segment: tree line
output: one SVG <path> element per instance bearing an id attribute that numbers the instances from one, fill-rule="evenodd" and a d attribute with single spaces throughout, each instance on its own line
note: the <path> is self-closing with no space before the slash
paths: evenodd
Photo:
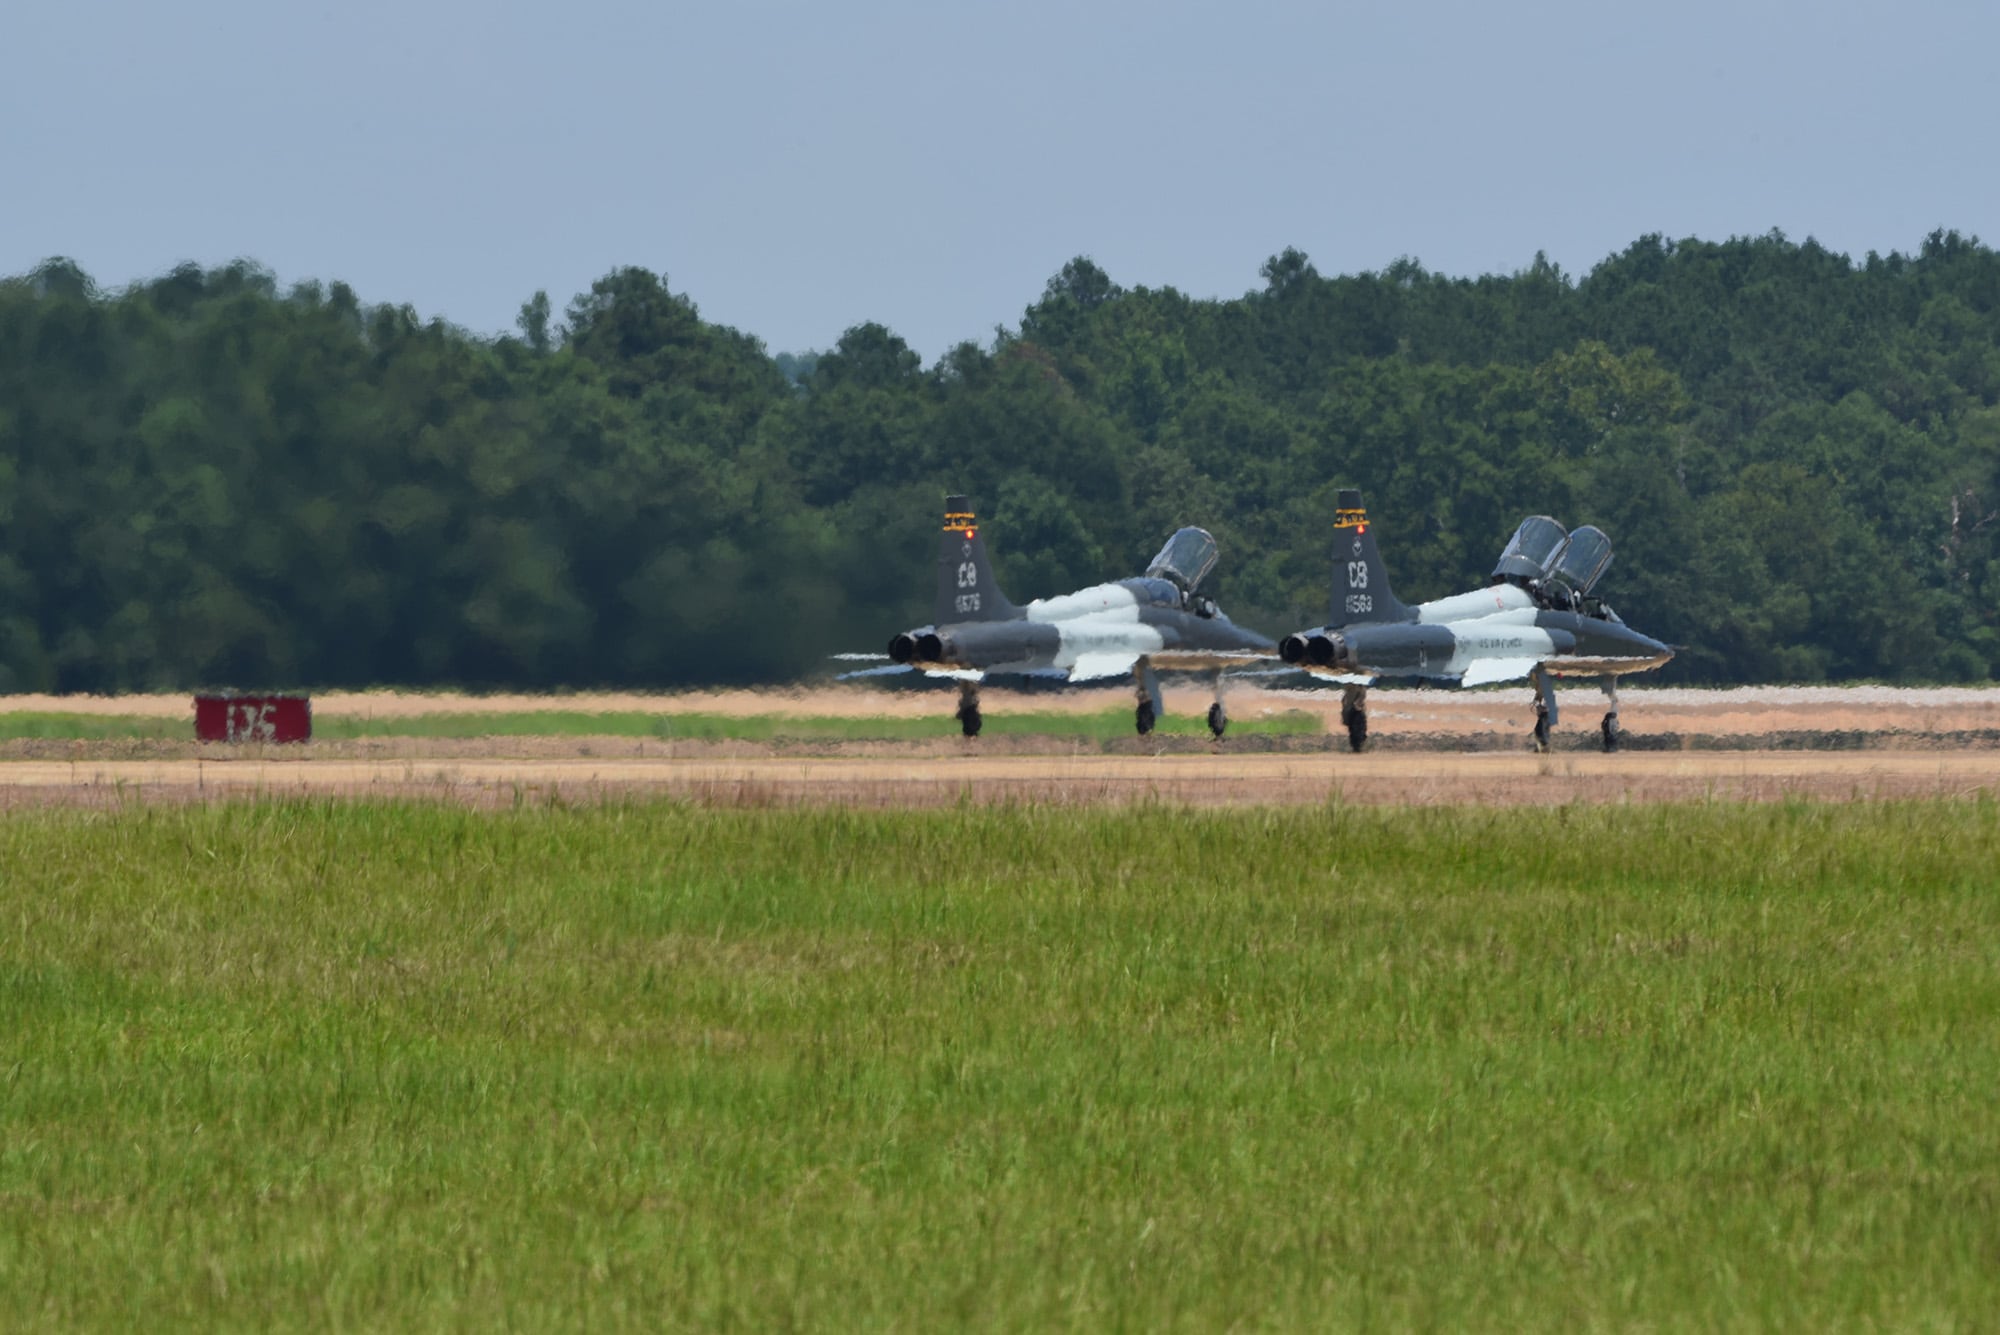
<path id="1" fill-rule="evenodd" d="M 108 293 L 64 259 L 0 283 L 0 690 L 119 691 L 222 685 L 676 686 L 792 680 L 927 618 L 940 498 L 967 491 L 984 514 L 1003 584 L 1017 601 L 1136 571 L 1175 526 L 1199 523 L 1222 543 L 1213 590 L 1233 616 L 1277 635 L 1325 619 L 1334 492 L 1363 488 L 1400 596 L 1410 602 L 1480 583 L 1523 514 L 1600 525 L 1618 546 L 1602 591 L 1634 624 L 1683 648 L 1663 680 L 1987 680 L 2000 661 L 2000 256 L 1974 239 L 1939 231 L 1911 254 L 1849 258 L 1778 234 L 1716 242 L 1645 237 L 1578 278 L 1541 259 L 1514 275 L 1447 278 L 1406 259 L 1380 272 L 1324 277 L 1295 249 L 1269 259 L 1259 289 L 1227 301 L 1119 284 L 1085 257 L 1064 265 L 1014 327 L 952 349 L 930 366 L 886 327 L 857 324 L 831 350 L 773 355 L 754 337 L 711 323 L 660 274 L 620 268 L 558 312 L 541 292 L 523 304 L 517 334 L 485 339 L 396 305 L 364 305 L 344 283 L 279 285 L 254 263 L 195 267 Z"/>

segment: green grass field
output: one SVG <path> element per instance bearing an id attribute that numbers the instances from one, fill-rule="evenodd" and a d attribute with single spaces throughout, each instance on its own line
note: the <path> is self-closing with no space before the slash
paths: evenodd
<path id="1" fill-rule="evenodd" d="M 0 742 L 20 739 L 81 741 L 122 740 L 193 740 L 193 719 L 171 719 L 139 715 L 106 715 L 70 713 L 0 712 Z"/>
<path id="2" fill-rule="evenodd" d="M 442 805 L 323 802 L 0 816 L 0 1306 L 11 1326 L 1021 1327 L 1984 1327 L 2000 1305 L 2000 812 L 1990 803 L 1385 810 L 1014 807 L 915 812 L 713 810 L 667 803 L 473 813 Z"/>
<path id="3" fill-rule="evenodd" d="M 951 697 L 939 696 L 936 716 L 920 718 L 689 714 L 544 710 L 504 713 L 441 713 L 379 718 L 330 715 L 314 719 L 314 738 L 327 741 L 395 737 L 466 739 L 494 737 L 600 736 L 694 740 L 826 740 L 845 741 L 910 740 L 958 736 Z M 157 717 L 26 712 L 0 715 L 0 741 L 16 739 L 97 740 L 134 739 L 193 740 L 192 720 Z M 1088 713 L 1038 712 L 1026 707 L 1018 712 L 990 709 L 984 716 L 984 736 L 1049 736 L 1106 741 L 1134 736 L 1132 711 L 1123 707 Z M 1230 722 L 1231 736 L 1313 734 L 1325 731 L 1320 716 L 1303 711 L 1290 711 L 1267 718 L 1240 718 Z M 1208 735 L 1203 715 L 1174 715 L 1160 719 L 1157 730 L 1168 735 Z"/>

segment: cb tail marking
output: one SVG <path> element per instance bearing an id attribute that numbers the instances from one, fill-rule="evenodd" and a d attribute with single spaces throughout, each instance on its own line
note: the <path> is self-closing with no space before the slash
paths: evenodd
<path id="1" fill-rule="evenodd" d="M 1416 621 L 1416 613 L 1394 597 L 1359 490 L 1343 489 L 1338 493 L 1335 521 L 1332 590 L 1327 624 L 1334 627 L 1372 622 Z"/>
<path id="2" fill-rule="evenodd" d="M 974 622 L 1018 619 L 1021 614 L 999 589 L 969 498 L 955 495 L 946 498 L 944 523 L 941 531 L 936 602 L 934 608 L 934 623 L 939 626 Z"/>

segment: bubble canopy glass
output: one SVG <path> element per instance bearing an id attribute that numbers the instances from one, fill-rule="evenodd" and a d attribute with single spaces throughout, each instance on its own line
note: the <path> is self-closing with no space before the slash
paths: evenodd
<path id="1" fill-rule="evenodd" d="M 1594 526 L 1585 525 L 1571 533 L 1556 565 L 1555 574 L 1581 593 L 1588 593 L 1612 562 L 1612 544 L 1607 535 Z"/>
<path id="2" fill-rule="evenodd" d="M 1547 578 L 1552 572 L 1568 535 L 1562 524 L 1547 516 L 1530 516 L 1521 522 L 1493 570 L 1494 577 L 1536 580 Z"/>
<path id="3" fill-rule="evenodd" d="M 1196 527 L 1184 527 L 1173 534 L 1150 564 L 1146 572 L 1147 576 L 1162 576 L 1172 580 L 1182 589 L 1193 591 L 1216 563 L 1218 553 L 1215 540 L 1206 530 Z"/>

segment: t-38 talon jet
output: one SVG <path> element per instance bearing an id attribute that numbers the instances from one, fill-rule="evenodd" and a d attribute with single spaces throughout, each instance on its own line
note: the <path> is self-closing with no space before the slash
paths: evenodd
<path id="1" fill-rule="evenodd" d="M 1216 694 L 1207 716 L 1208 727 L 1220 739 L 1228 722 L 1222 699 L 1224 669 L 1256 667 L 1269 661 L 1273 640 L 1234 623 L 1197 589 L 1218 558 L 1215 541 L 1206 530 L 1189 526 L 1174 533 L 1142 575 L 1015 607 L 998 588 L 970 502 L 964 496 L 949 496 L 941 534 L 934 623 L 896 634 L 887 647 L 892 662 L 960 681 L 958 716 L 965 737 L 977 736 L 982 725 L 977 688 L 990 675 L 1050 675 L 1076 682 L 1133 675 L 1139 692 L 1134 721 L 1139 734 L 1150 733 L 1163 710 L 1157 671 L 1213 673 Z"/>
<path id="2" fill-rule="evenodd" d="M 1570 533 L 1547 515 L 1524 519 L 1505 550 L 1488 587 L 1409 608 L 1394 598 L 1358 491 L 1339 493 L 1329 625 L 1288 635 L 1278 647 L 1284 661 L 1345 685 L 1342 716 L 1353 750 L 1361 751 L 1367 736 L 1366 689 L 1381 676 L 1413 677 L 1470 686 L 1528 677 L 1536 687 L 1534 744 L 1545 751 L 1550 727 L 1559 721 L 1553 682 L 1559 676 L 1597 677 L 1610 702 L 1600 728 L 1607 751 L 1618 746 L 1616 677 L 1658 667 L 1673 657 L 1671 647 L 1628 628 L 1591 590 L 1611 561 L 1611 543 L 1601 530 L 1589 525 Z"/>

